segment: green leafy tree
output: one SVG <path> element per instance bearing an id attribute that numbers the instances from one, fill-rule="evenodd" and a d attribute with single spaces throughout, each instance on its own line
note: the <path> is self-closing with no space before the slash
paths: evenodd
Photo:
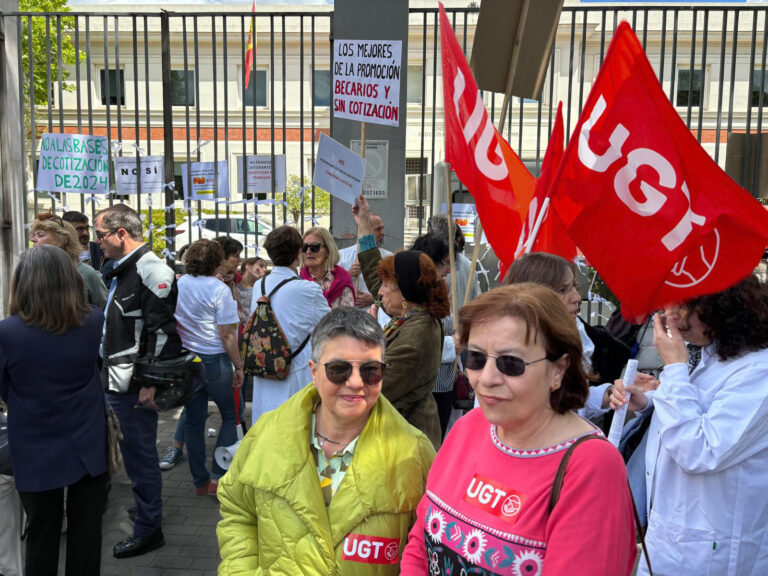
<path id="1" fill-rule="evenodd" d="M 290 175 L 287 180 L 286 189 L 285 200 L 287 204 L 287 209 L 294 223 L 299 224 L 302 217 L 302 206 L 306 217 L 312 214 L 313 196 L 314 198 L 314 211 L 315 215 L 324 215 L 330 213 L 330 196 L 328 192 L 319 188 L 314 188 L 314 194 L 312 187 L 306 188 L 302 197 L 302 187 L 309 186 L 311 183 L 308 178 L 304 178 L 304 185 L 298 176 L 294 175 Z M 276 195 L 279 200 L 283 200 L 283 194 Z"/>
<path id="2" fill-rule="evenodd" d="M 153 229 L 151 236 L 152 240 L 150 246 L 155 254 L 163 258 L 162 253 L 166 247 L 171 248 L 166 243 L 165 237 L 172 237 L 176 234 L 175 229 L 171 229 L 159 230 L 166 226 L 164 209 L 154 209 L 151 214 L 151 222 Z M 140 212 L 144 234 L 144 238 L 149 244 L 149 232 L 150 219 L 148 216 L 148 210 L 145 209 Z M 175 224 L 179 225 L 186 219 L 186 215 L 179 210 L 174 210 L 174 216 Z M 176 251 L 186 242 L 180 242 L 178 237 L 176 240 Z"/>
<path id="3" fill-rule="evenodd" d="M 68 68 L 75 65 L 77 53 L 75 49 L 72 35 L 75 28 L 75 17 L 49 18 L 49 31 L 44 17 L 32 16 L 31 19 L 23 16 L 21 45 L 25 124 L 29 137 L 30 117 L 30 97 L 34 95 L 34 106 L 47 106 L 54 83 L 58 81 L 60 71 L 62 80 L 62 90 L 70 92 L 75 89 L 74 84 L 65 81 L 72 75 Z M 52 12 L 65 13 L 70 11 L 66 0 L 20 0 L 19 9 L 23 12 Z M 31 40 L 32 52 L 31 66 L 32 74 L 30 83 L 30 60 L 29 45 Z M 84 52 L 80 50 L 80 61 L 84 63 L 86 56 Z M 59 71 L 59 44 L 62 67 Z M 50 47 L 50 65 L 48 54 L 48 47 Z"/>

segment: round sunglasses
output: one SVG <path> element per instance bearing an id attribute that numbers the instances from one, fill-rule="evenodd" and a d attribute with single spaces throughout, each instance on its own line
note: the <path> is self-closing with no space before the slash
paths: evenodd
<path id="1" fill-rule="evenodd" d="M 488 358 L 495 358 L 497 370 L 506 376 L 521 376 L 525 371 L 526 366 L 551 359 L 547 356 L 533 361 L 527 362 L 520 358 L 512 355 L 493 356 L 474 350 L 466 350 L 465 353 L 464 365 L 467 370 L 482 370 L 485 366 Z"/>
<path id="2" fill-rule="evenodd" d="M 338 385 L 343 385 L 348 381 L 352 374 L 354 366 L 353 362 L 341 360 L 333 360 L 322 364 L 325 369 L 326 376 L 331 383 Z M 382 381 L 386 365 L 385 363 L 377 361 L 369 361 L 361 363 L 354 361 L 358 366 L 360 377 L 364 384 L 371 386 L 375 386 Z"/>
<path id="3" fill-rule="evenodd" d="M 301 252 L 305 253 L 310 250 L 312 253 L 318 253 L 323 246 L 324 245 L 318 242 L 309 244 L 305 243 L 302 245 Z"/>

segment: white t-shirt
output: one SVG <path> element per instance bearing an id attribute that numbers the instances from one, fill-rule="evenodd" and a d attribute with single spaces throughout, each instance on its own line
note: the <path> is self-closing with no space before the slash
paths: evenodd
<path id="1" fill-rule="evenodd" d="M 221 281 L 214 277 L 183 275 L 177 280 L 178 296 L 175 314 L 178 331 L 184 347 L 196 353 L 209 354 L 225 353 L 218 331 L 218 326 L 238 324 L 239 320 L 236 303 L 229 288 Z"/>
<path id="2" fill-rule="evenodd" d="M 339 250 L 340 259 L 339 261 L 339 265 L 348 271 L 349 269 L 357 259 L 358 251 L 358 244 L 356 241 L 354 244 L 346 248 Z M 352 278 L 353 284 L 355 286 L 357 293 L 369 293 L 369 291 L 362 275 Z M 380 247 L 379 250 L 382 258 L 392 255 L 392 252 Z"/>

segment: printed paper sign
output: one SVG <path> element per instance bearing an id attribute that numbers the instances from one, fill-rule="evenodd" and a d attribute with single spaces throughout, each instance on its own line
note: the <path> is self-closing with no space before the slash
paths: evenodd
<path id="1" fill-rule="evenodd" d="M 475 204 L 467 203 L 453 203 L 452 206 L 454 222 L 461 230 L 467 243 L 475 243 L 475 232 L 477 225 L 477 212 Z M 483 232 L 482 243 L 488 244 L 487 238 Z M 443 202 L 442 207 L 443 213 L 447 213 L 447 207 Z"/>
<path id="2" fill-rule="evenodd" d="M 325 134 L 321 133 L 318 148 L 317 157 L 313 180 L 313 185 L 326 191 L 349 204 L 354 204 L 356 198 L 360 195 L 365 171 L 365 160 L 347 148 Z"/>
<path id="3" fill-rule="evenodd" d="M 401 61 L 401 41 L 361 40 L 334 40 L 333 100 L 333 112 L 335 117 L 393 126 L 399 126 L 400 80 L 402 70 Z"/>
<path id="4" fill-rule="evenodd" d="M 109 165 L 107 141 L 106 137 L 75 134 L 57 134 L 47 133 L 42 135 L 38 171 L 37 189 L 42 191 L 87 194 L 105 194 L 109 192 Z"/>
<path id="5" fill-rule="evenodd" d="M 141 193 L 162 193 L 164 189 L 164 156 L 148 156 L 139 158 L 126 156 L 113 158 L 115 173 L 116 186 L 118 194 L 138 194 L 137 182 L 140 173 Z"/>
<path id="6" fill-rule="evenodd" d="M 366 140 L 365 167 L 365 175 L 363 183 L 363 195 L 369 199 L 388 199 L 388 164 L 389 142 L 385 140 Z M 352 151 L 359 154 L 361 149 L 360 140 L 353 140 L 350 142 Z"/>
<path id="7" fill-rule="evenodd" d="M 249 194 L 272 192 L 272 155 L 252 155 L 247 157 L 247 168 L 246 172 L 247 190 Z M 280 193 L 285 192 L 286 184 L 286 168 L 285 155 L 274 155 L 275 192 Z M 243 175 L 243 156 L 237 156 L 237 172 L 238 192 L 244 195 L 245 189 Z"/>
<path id="8" fill-rule="evenodd" d="M 229 198 L 228 177 L 228 161 L 218 161 L 218 182 L 216 178 L 215 169 L 216 162 L 195 162 L 188 164 L 182 164 L 181 171 L 183 188 L 185 199 L 196 200 L 213 200 L 217 198 Z M 188 181 L 188 177 L 191 178 L 191 186 Z"/>

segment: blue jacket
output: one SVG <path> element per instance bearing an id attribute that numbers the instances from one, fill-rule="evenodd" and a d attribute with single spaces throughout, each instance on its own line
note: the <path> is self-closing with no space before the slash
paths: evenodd
<path id="1" fill-rule="evenodd" d="M 19 491 L 38 492 L 71 485 L 87 474 L 95 476 L 107 471 L 106 413 L 103 387 L 97 366 L 97 359 L 104 318 L 102 311 L 94 308 L 83 326 L 71 329 L 63 334 L 53 334 L 25 325 L 17 315 L 0 321 L 0 396 L 8 405 L 9 443 L 16 486 Z"/>

